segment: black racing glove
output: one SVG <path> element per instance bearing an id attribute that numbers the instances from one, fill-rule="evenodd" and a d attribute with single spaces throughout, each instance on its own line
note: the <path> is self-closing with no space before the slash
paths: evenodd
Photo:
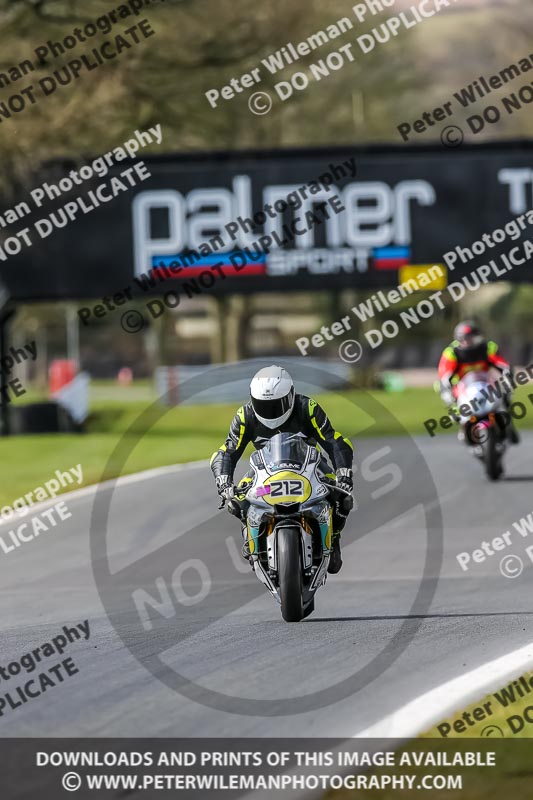
<path id="1" fill-rule="evenodd" d="M 220 475 L 215 478 L 216 482 L 218 494 L 223 498 L 228 501 L 232 499 L 235 495 L 235 491 L 232 478 L 228 475 Z"/>
<path id="2" fill-rule="evenodd" d="M 336 475 L 337 487 L 347 492 L 352 492 L 353 488 L 353 470 L 346 468 L 338 468 L 336 471 Z"/>
<path id="3" fill-rule="evenodd" d="M 355 507 L 354 499 L 352 494 L 353 490 L 353 471 L 348 468 L 338 468 L 336 471 L 336 486 L 344 492 L 348 492 L 350 494 L 342 494 L 339 501 L 343 512 L 347 514 Z"/>

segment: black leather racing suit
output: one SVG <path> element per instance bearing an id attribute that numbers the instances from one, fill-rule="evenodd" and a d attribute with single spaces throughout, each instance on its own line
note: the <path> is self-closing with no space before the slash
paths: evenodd
<path id="1" fill-rule="evenodd" d="M 251 441 L 256 449 L 261 449 L 277 432 L 302 433 L 311 446 L 318 444 L 327 454 L 335 470 L 342 467 L 352 469 L 353 449 L 351 442 L 334 429 L 325 412 L 317 402 L 303 394 L 296 394 L 293 410 L 290 417 L 279 428 L 271 429 L 262 424 L 255 415 L 251 402 L 239 408 L 232 421 L 226 442 L 211 457 L 211 468 L 215 477 L 224 474 L 233 479 L 234 470 L 247 445 Z M 345 525 L 347 515 L 337 502 L 334 507 L 333 522 L 334 533 L 339 533 Z"/>

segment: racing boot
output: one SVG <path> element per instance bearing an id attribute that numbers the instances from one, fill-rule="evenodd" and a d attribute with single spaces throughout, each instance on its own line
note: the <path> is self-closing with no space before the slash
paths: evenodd
<path id="1" fill-rule="evenodd" d="M 513 422 L 511 421 L 508 426 L 507 435 L 508 439 L 512 444 L 516 444 L 520 443 L 520 436 L 518 432 L 514 426 Z"/>
<path id="2" fill-rule="evenodd" d="M 253 570 L 253 557 L 250 551 L 248 540 L 248 535 L 247 526 L 245 522 L 241 522 L 241 530 L 243 545 L 242 543 L 241 554 L 242 558 L 248 561 Z"/>
<path id="3" fill-rule="evenodd" d="M 516 444 L 520 443 L 520 438 L 519 434 L 514 425 L 513 419 L 511 414 L 512 402 L 512 393 L 505 394 L 504 401 L 505 407 L 508 414 L 509 421 L 507 425 L 506 436 L 507 440 L 512 444 Z"/>
<path id="4" fill-rule="evenodd" d="M 342 561 L 340 541 L 340 533 L 338 533 L 333 535 L 329 564 L 327 570 L 329 574 L 337 574 L 341 569 L 343 561 Z"/>

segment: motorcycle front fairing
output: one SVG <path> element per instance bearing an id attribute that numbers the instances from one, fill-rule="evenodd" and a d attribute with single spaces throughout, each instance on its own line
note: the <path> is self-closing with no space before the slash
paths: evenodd
<path id="1" fill-rule="evenodd" d="M 495 382 L 490 372 L 471 371 L 464 376 L 458 384 L 457 401 L 459 420 L 464 427 L 465 435 L 465 443 L 471 450 L 474 456 L 483 462 L 486 473 L 490 480 L 497 480 L 503 473 L 503 458 L 506 448 L 507 433 L 510 417 L 506 406 L 505 395 L 502 385 Z"/>
<path id="2" fill-rule="evenodd" d="M 266 585 L 279 602 L 280 598 L 275 583 L 277 568 L 276 527 L 282 524 L 297 527 L 301 538 L 302 568 L 308 579 L 308 592 L 312 595 L 318 586 L 325 582 L 330 551 L 332 530 L 332 509 L 329 500 L 330 490 L 320 469 L 321 455 L 317 449 L 310 446 L 300 435 L 285 433 L 274 436 L 262 449 L 253 453 L 250 462 L 254 474 L 245 498 L 250 502 L 247 517 L 247 542 L 257 577 Z M 313 521 L 319 527 L 321 551 L 319 565 L 313 545 Z M 266 552 L 260 553 L 260 539 L 266 542 Z"/>
<path id="3" fill-rule="evenodd" d="M 495 385 L 489 373 L 473 371 L 466 374 L 458 383 L 457 402 L 461 422 L 464 424 L 470 421 L 472 416 L 481 419 L 493 412 L 503 411 L 503 403 L 500 390 L 500 397 L 494 389 Z M 461 407 L 469 406 L 466 413 L 461 413 Z"/>

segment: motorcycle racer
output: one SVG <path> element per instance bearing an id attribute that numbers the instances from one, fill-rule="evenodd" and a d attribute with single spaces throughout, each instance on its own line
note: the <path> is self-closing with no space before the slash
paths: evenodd
<path id="1" fill-rule="evenodd" d="M 232 421 L 226 440 L 213 455 L 210 462 L 219 495 L 229 502 L 234 498 L 233 474 L 236 466 L 249 442 L 258 450 L 276 433 L 286 432 L 302 434 L 310 444 L 317 445 L 327 454 L 335 472 L 333 476 L 324 458 L 324 471 L 327 478 L 336 480 L 335 484 L 341 491 L 341 497 L 333 502 L 333 528 L 332 549 L 328 570 L 332 574 L 338 573 L 342 565 L 340 535 L 354 502 L 351 494 L 353 489 L 353 448 L 351 442 L 334 429 L 325 412 L 316 401 L 302 394 L 296 393 L 292 378 L 284 368 L 274 365 L 258 371 L 250 383 L 250 401 L 238 409 Z M 250 476 L 245 476 L 240 486 L 248 480 Z"/>
<path id="2" fill-rule="evenodd" d="M 454 339 L 444 350 L 439 361 L 438 370 L 441 398 L 447 406 L 453 405 L 457 397 L 457 384 L 469 371 L 476 371 L 489 372 L 492 367 L 503 374 L 512 374 L 512 367 L 499 353 L 498 345 L 493 341 L 487 340 L 478 325 L 473 320 L 465 320 L 457 325 L 454 330 Z M 509 424 L 509 436 L 511 443 L 519 443 L 519 436 L 511 420 Z M 511 391 L 502 391 L 502 397 L 507 407 L 511 406 Z"/>

